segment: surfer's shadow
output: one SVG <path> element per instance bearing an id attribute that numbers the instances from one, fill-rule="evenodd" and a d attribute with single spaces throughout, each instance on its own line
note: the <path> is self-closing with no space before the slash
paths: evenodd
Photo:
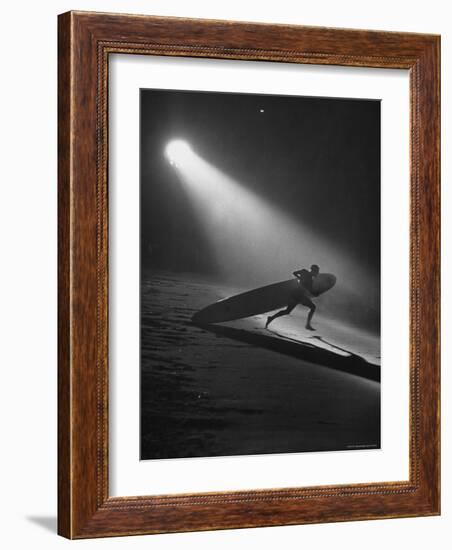
<path id="1" fill-rule="evenodd" d="M 253 332 L 240 328 L 217 324 L 203 324 L 195 323 L 197 327 L 210 332 L 218 336 L 237 340 L 250 345 L 266 349 L 325 367 L 360 376 L 371 380 L 380 381 L 380 366 L 369 363 L 361 357 L 327 342 L 320 336 L 316 335 L 310 336 L 327 344 L 347 352 L 347 356 L 341 355 L 307 342 L 298 340 L 280 337 L 276 334 L 272 336 L 261 333 Z"/>

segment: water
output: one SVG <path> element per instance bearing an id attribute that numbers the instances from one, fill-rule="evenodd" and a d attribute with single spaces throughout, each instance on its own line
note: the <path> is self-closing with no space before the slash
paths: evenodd
<path id="1" fill-rule="evenodd" d="M 205 328 L 191 324 L 192 313 L 210 303 L 242 290 L 190 274 L 149 272 L 142 281 L 141 358 L 141 455 L 143 459 L 340 450 L 363 444 L 377 449 L 380 444 L 380 384 L 375 380 L 379 374 L 379 339 L 366 332 L 330 319 L 322 312 L 314 317 L 315 334 L 303 329 L 306 311 L 298 307 L 292 315 L 278 319 L 270 326 L 271 331 L 265 330 L 265 315 Z"/>

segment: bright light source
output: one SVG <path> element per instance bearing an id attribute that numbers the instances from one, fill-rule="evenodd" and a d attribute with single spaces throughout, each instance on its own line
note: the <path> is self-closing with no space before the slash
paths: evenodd
<path id="1" fill-rule="evenodd" d="M 191 148 L 188 143 L 182 140 L 174 140 L 169 142 L 165 150 L 165 152 L 169 159 L 171 163 L 179 164 L 182 163 L 193 154 Z"/>

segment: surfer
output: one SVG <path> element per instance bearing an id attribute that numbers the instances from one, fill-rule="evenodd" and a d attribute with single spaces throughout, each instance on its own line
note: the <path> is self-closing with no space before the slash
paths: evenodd
<path id="1" fill-rule="evenodd" d="M 298 280 L 297 288 L 289 295 L 287 307 L 271 316 L 267 317 L 266 329 L 272 321 L 279 317 L 290 314 L 297 305 L 301 304 L 309 308 L 309 311 L 306 324 L 306 329 L 312 331 L 316 330 L 312 327 L 311 323 L 316 307 L 311 298 L 313 295 L 313 279 L 318 275 L 320 270 L 318 265 L 313 264 L 309 271 L 305 269 L 294 271 L 293 274 Z"/>

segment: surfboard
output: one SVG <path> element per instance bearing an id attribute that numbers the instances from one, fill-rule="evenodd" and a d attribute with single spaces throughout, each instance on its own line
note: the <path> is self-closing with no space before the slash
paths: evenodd
<path id="1" fill-rule="evenodd" d="M 298 283 L 296 279 L 291 279 L 255 289 L 226 298 L 207 306 L 193 315 L 192 321 L 199 324 L 216 323 L 224 322 L 248 317 L 264 313 L 287 306 L 291 293 L 297 289 Z M 320 273 L 313 281 L 313 289 L 312 296 L 316 297 L 331 289 L 336 284 L 336 276 L 326 273 Z"/>

